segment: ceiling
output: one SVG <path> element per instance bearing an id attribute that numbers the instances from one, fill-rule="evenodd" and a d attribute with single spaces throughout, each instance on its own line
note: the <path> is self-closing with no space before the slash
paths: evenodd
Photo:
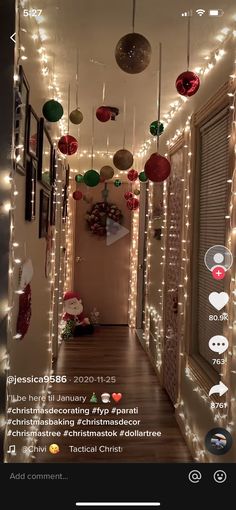
<path id="1" fill-rule="evenodd" d="M 175 87 L 175 79 L 186 67 L 186 42 L 187 20 L 180 14 L 187 10 L 222 8 L 225 14 L 220 17 L 199 16 L 195 13 L 191 20 L 191 69 L 203 65 L 205 57 L 219 45 L 219 36 L 225 36 L 226 30 L 236 19 L 236 7 L 235 0 L 172 0 L 159 1 L 155 0 L 136 0 L 136 14 L 135 31 L 142 33 L 150 41 L 152 48 L 152 57 L 150 65 L 143 73 L 132 75 L 125 73 L 117 66 L 114 55 L 114 49 L 120 37 L 132 30 L 132 0 L 37 0 L 37 8 L 42 9 L 42 19 L 39 26 L 44 30 L 47 37 L 44 43 L 49 58 L 48 65 L 56 73 L 65 113 L 67 115 L 67 106 L 68 84 L 71 88 L 71 111 L 75 106 L 75 81 L 77 48 L 79 52 L 79 105 L 84 115 L 84 119 L 79 132 L 81 150 L 91 151 L 92 109 L 102 105 L 103 82 L 107 83 L 105 103 L 118 107 L 121 112 L 116 122 L 101 123 L 95 119 L 94 134 L 94 150 L 105 151 L 109 136 L 109 151 L 114 152 L 123 146 L 123 106 L 125 97 L 127 105 L 126 134 L 126 147 L 131 150 L 133 143 L 133 119 L 135 110 L 135 150 L 137 151 L 149 135 L 149 124 L 156 118 L 158 62 L 158 44 L 162 41 L 163 51 L 161 116 L 169 110 L 169 105 L 178 98 Z M 22 25 L 28 30 L 22 36 L 28 59 L 23 63 L 31 85 L 31 99 L 39 115 L 44 100 L 49 97 L 48 85 L 50 79 L 39 75 L 39 55 L 36 44 L 31 37 L 37 27 L 33 19 L 22 17 Z M 73 165 L 80 170 L 87 163 L 85 155 L 83 160 L 73 157 Z M 78 128 L 70 124 L 70 133 L 78 137 Z M 29 8 L 31 2 L 24 0 L 24 8 Z"/>

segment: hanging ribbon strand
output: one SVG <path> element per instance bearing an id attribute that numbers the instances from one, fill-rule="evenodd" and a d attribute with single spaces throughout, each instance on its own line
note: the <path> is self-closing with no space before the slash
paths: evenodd
<path id="1" fill-rule="evenodd" d="M 135 28 L 135 24 L 136 8 L 136 0 L 133 0 L 133 5 L 132 20 L 132 31 L 134 34 Z"/>
<path id="2" fill-rule="evenodd" d="M 125 148 L 126 142 L 126 99 L 124 96 L 123 109 L 123 149 Z"/>
<path id="3" fill-rule="evenodd" d="M 77 48 L 76 61 L 76 108 L 79 109 L 78 99 L 79 97 L 79 51 Z"/>
<path id="4" fill-rule="evenodd" d="M 93 105 L 92 112 L 92 125 L 91 134 L 92 132 L 91 137 L 91 167 L 93 170 L 94 160 L 94 117 L 95 109 Z"/>
<path id="5" fill-rule="evenodd" d="M 161 94 L 162 74 L 162 43 L 159 43 L 159 61 L 158 68 L 159 66 L 158 75 L 158 82 L 157 101 L 157 122 L 158 120 L 157 129 L 157 153 L 159 150 L 159 143 L 160 133 L 160 125 L 161 105 Z"/>
<path id="6" fill-rule="evenodd" d="M 133 126 L 132 143 L 132 152 L 134 155 L 135 150 L 136 136 L 136 109 L 134 105 L 133 110 Z"/>
<path id="7" fill-rule="evenodd" d="M 187 71 L 189 71 L 190 63 L 190 45 L 191 41 L 190 36 L 191 32 L 190 28 L 190 22 L 191 18 L 192 17 L 188 16 L 187 25 Z"/>
<path id="8" fill-rule="evenodd" d="M 70 119 L 70 83 L 68 86 L 68 104 L 67 108 L 68 114 L 68 123 L 67 130 L 67 134 L 69 134 L 69 127 L 70 123 L 69 125 Z"/>

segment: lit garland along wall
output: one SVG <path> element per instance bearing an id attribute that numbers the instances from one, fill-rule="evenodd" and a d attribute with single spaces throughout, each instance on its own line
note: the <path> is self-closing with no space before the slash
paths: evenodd
<path id="1" fill-rule="evenodd" d="M 150 279 L 151 257 L 151 249 L 150 251 L 151 243 L 152 222 L 153 210 L 153 183 L 149 181 L 147 185 L 147 200 L 148 200 L 146 216 L 146 222 L 147 230 L 145 230 L 146 242 L 146 251 L 144 261 L 145 265 L 144 278 L 144 302 L 145 304 L 144 315 L 143 336 L 147 350 L 149 347 L 150 323 L 150 317 L 149 294 L 149 288 L 151 284 Z"/>
<path id="2" fill-rule="evenodd" d="M 136 328 L 137 304 L 137 296 L 138 274 L 138 260 L 139 238 L 139 219 L 140 217 L 139 208 L 131 213 L 131 227 L 130 250 L 130 269 L 129 292 L 129 328 Z M 141 185 L 134 184 L 132 187 L 132 192 L 134 188 L 139 190 Z M 141 208 L 143 206 L 140 204 Z"/>
<path id="3" fill-rule="evenodd" d="M 181 282 L 179 286 L 179 305 L 181 320 L 181 339 L 180 362 L 186 377 L 193 388 L 193 390 L 206 404 L 213 414 L 213 419 L 217 426 L 223 427 L 230 431 L 233 431 L 235 410 L 235 396 L 228 396 L 228 412 L 224 414 L 214 409 L 211 405 L 212 401 L 206 393 L 204 389 L 200 387 L 193 372 L 188 364 L 188 360 L 184 351 L 184 330 L 186 322 L 186 318 L 188 294 L 188 283 L 190 276 L 190 251 L 191 247 L 190 228 L 191 206 L 191 198 L 190 193 L 192 161 L 191 135 L 190 122 L 191 117 L 189 116 L 183 131 L 177 130 L 173 138 L 167 142 L 169 150 L 183 133 L 185 137 L 185 143 L 184 147 L 187 154 L 187 168 L 184 181 L 184 220 L 182 234 L 182 251 Z M 231 194 L 229 208 L 229 212 L 225 219 L 230 219 L 230 224 L 228 242 L 228 247 L 234 254 L 236 239 L 236 216 L 235 212 L 236 182 L 236 74 L 236 58 L 235 61 L 235 71 L 230 77 L 232 89 L 227 95 L 232 98 L 232 104 L 229 106 L 232 111 L 232 125 L 230 137 L 234 152 L 234 169 L 232 179 L 226 181 L 231 185 Z M 178 401 L 175 405 L 178 419 L 182 420 L 181 427 L 184 431 L 191 449 L 194 453 L 196 461 L 203 462 L 208 458 L 204 447 L 203 440 L 198 434 L 196 428 L 187 417 L 185 411 L 185 403 L 180 394 Z M 231 348 L 228 352 L 228 362 L 224 366 L 222 376 L 227 377 L 227 369 L 231 364 L 232 356 L 235 351 L 235 345 L 232 344 L 235 339 L 234 332 L 236 328 L 236 285 L 235 262 L 231 269 L 231 276 L 230 297 L 228 309 L 229 313 L 228 330 L 229 332 L 228 337 Z M 233 377 L 236 373 L 236 370 L 231 370 L 232 377 L 229 377 L 229 386 L 235 388 L 235 381 Z"/>

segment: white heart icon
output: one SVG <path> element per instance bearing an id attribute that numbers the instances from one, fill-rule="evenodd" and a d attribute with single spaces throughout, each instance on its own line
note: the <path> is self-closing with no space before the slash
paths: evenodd
<path id="1" fill-rule="evenodd" d="M 215 292 L 212 292 L 209 296 L 209 301 L 213 307 L 219 311 L 220 310 L 227 304 L 229 300 L 229 296 L 227 293 L 223 292 L 219 293 Z"/>

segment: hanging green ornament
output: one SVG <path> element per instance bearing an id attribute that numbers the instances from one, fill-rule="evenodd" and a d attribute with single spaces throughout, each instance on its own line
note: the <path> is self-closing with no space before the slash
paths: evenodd
<path id="1" fill-rule="evenodd" d="M 82 174 L 78 174 L 75 176 L 75 180 L 79 185 L 79 183 L 83 183 L 84 181 L 84 176 Z"/>
<path id="2" fill-rule="evenodd" d="M 120 179 L 116 179 L 114 182 L 115 187 L 120 187 L 122 183 L 121 183 Z"/>
<path id="3" fill-rule="evenodd" d="M 91 187 L 95 187 L 100 181 L 100 174 L 96 171 L 92 169 L 87 171 L 86 171 L 84 175 L 84 182 L 87 186 Z"/>
<path id="4" fill-rule="evenodd" d="M 146 175 L 144 171 L 143 171 L 139 173 L 139 180 L 142 182 L 146 182 L 148 181 L 148 177 Z"/>
<path id="5" fill-rule="evenodd" d="M 46 120 L 50 122 L 56 122 L 60 120 L 64 113 L 62 105 L 57 101 L 53 99 L 48 101 L 43 105 L 43 107 L 42 111 Z"/>
<path id="6" fill-rule="evenodd" d="M 150 125 L 150 133 L 154 136 L 159 136 L 163 133 L 164 129 L 164 125 L 160 122 L 157 120 L 155 121 L 153 121 Z"/>

